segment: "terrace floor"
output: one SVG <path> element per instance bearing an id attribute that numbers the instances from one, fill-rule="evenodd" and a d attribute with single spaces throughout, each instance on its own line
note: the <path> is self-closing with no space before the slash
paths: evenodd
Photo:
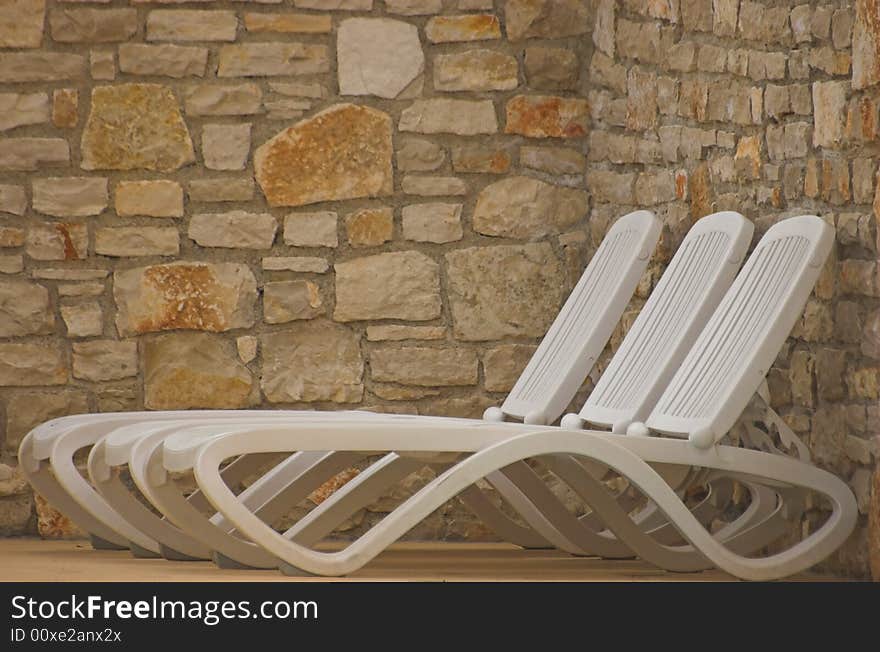
<path id="1" fill-rule="evenodd" d="M 134 559 L 128 551 L 94 551 L 86 541 L 41 540 L 34 538 L 0 539 L 0 581 L 22 582 L 35 581 L 115 581 L 126 582 L 151 581 L 506 581 L 736 581 L 733 577 L 717 570 L 694 573 L 668 573 L 637 560 L 609 560 L 575 557 L 553 550 L 523 550 L 507 544 L 422 543 L 398 543 L 356 573 L 344 578 L 290 578 L 270 570 L 221 570 L 208 562 L 170 562 L 159 559 Z M 825 575 L 803 574 L 791 579 L 830 581 L 839 579 Z"/>

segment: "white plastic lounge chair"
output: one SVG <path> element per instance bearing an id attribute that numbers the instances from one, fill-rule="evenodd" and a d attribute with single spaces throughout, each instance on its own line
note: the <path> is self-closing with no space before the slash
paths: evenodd
<path id="1" fill-rule="evenodd" d="M 644 419 L 648 413 L 644 398 L 658 395 L 657 386 L 664 386 L 731 283 L 751 239 L 752 225 L 737 213 L 721 213 L 703 219 L 691 230 L 615 356 L 628 359 L 629 367 L 613 363 L 596 388 L 617 402 L 589 400 L 582 414 L 599 421 L 616 405 L 615 422 L 626 414 L 629 420 Z M 381 491 L 425 464 L 425 460 L 391 454 L 355 478 L 284 534 L 301 542 L 315 543 L 349 515 L 375 498 Z M 540 544 L 546 546 L 548 541 L 575 554 L 602 554 L 608 556 L 633 556 L 631 550 L 606 536 L 597 536 L 578 544 L 543 517 L 555 501 L 551 496 L 541 501 L 548 489 L 513 468 L 486 477 L 541 535 Z M 155 437 L 142 452 L 129 455 L 129 467 L 137 483 L 147 485 L 144 491 L 161 511 L 186 529 L 200 519 L 184 502 L 183 495 L 164 479 L 161 461 L 163 439 L 180 426 L 169 424 L 155 428 Z M 542 344 L 502 407 L 501 414 L 510 402 L 521 413 L 534 413 L 542 395 L 534 375 L 542 373 Z M 463 497 L 467 505 L 503 537 L 521 543 L 529 532 L 487 505 L 477 489 L 471 487 Z M 285 486 L 287 501 L 275 501 L 278 515 L 303 498 L 312 484 L 305 483 L 293 496 Z M 337 472 L 366 456 L 353 453 L 343 456 L 322 456 L 321 461 L 338 460 Z M 130 433 L 120 429 L 105 438 L 105 446 L 126 438 Z M 253 545 L 236 538 L 233 543 L 249 550 L 236 553 L 254 559 Z M 247 491 L 240 496 L 251 511 L 255 511 Z M 497 421 L 499 410 L 489 409 L 486 416 Z M 211 435 L 218 428 L 205 426 L 198 429 Z M 517 485 L 527 481 L 531 488 L 523 493 Z M 257 515 L 267 522 L 274 520 L 261 510 Z M 378 420 L 398 420 L 402 418 L 377 415 Z M 203 530 L 193 534 L 200 538 L 211 536 Z M 473 423 L 468 420 L 454 420 L 453 425 Z M 604 391 L 611 381 L 618 390 Z M 522 399 L 530 391 L 530 403 Z M 541 507 L 532 506 L 537 499 Z M 211 544 L 222 546 L 216 539 Z"/>
<path id="2" fill-rule="evenodd" d="M 292 424 L 235 429 L 208 437 L 199 445 L 187 430 L 165 439 L 162 462 L 169 472 L 191 465 L 204 496 L 244 535 L 291 566 L 314 574 L 339 575 L 356 571 L 438 507 L 483 477 L 526 459 L 549 455 L 568 456 L 584 470 L 595 464 L 621 474 L 649 498 L 698 553 L 718 567 L 740 578 L 762 580 L 784 577 L 810 567 L 842 544 L 854 527 L 857 516 L 855 499 L 847 485 L 834 475 L 775 450 L 754 450 L 722 443 L 763 379 L 805 303 L 833 243 L 833 230 L 815 215 L 781 221 L 765 234 L 645 422 L 630 424 L 626 435 L 509 423 L 433 421 L 402 417 L 392 421 L 300 420 Z M 436 477 L 345 550 L 330 553 L 313 551 L 278 534 L 238 500 L 222 479 L 219 469 L 223 461 L 246 454 L 328 450 L 342 451 L 395 451 L 398 455 L 471 454 Z M 768 486 L 811 491 L 824 495 L 833 509 L 826 521 L 806 538 L 784 551 L 761 558 L 744 557 L 707 531 L 663 477 L 697 472 Z M 644 532 L 612 512 L 617 504 L 602 504 L 602 485 L 591 488 L 591 505 L 617 537 L 638 552 Z"/>
<path id="3" fill-rule="evenodd" d="M 124 445 L 117 439 L 115 444 L 126 446 L 128 453 L 139 439 L 138 428 L 145 435 L 160 422 L 204 423 L 218 418 L 244 422 L 298 418 L 311 413 L 299 411 L 197 411 L 192 412 L 124 413 L 63 417 L 38 426 L 24 438 L 18 453 L 23 472 L 37 491 L 91 535 L 96 547 L 130 547 L 140 555 L 165 553 L 176 558 L 201 557 L 206 551 L 193 540 L 173 536 L 168 524 L 151 517 L 148 510 L 136 507 L 119 490 L 118 482 L 106 474 L 106 465 L 97 454 L 92 456 L 96 481 L 119 506 L 122 514 L 113 509 L 80 474 L 73 463 L 73 455 L 79 450 L 97 443 L 109 432 L 125 426 L 133 426 Z M 551 402 L 542 406 L 544 412 L 558 416 L 580 385 L 613 330 L 646 266 L 660 233 L 660 222 L 648 211 L 636 211 L 620 219 L 613 225 L 563 310 L 564 318 L 557 319 L 545 340 L 555 359 L 554 377 L 547 380 Z M 307 456 L 298 456 L 286 476 L 295 478 Z M 570 330 L 573 324 L 588 331 L 578 330 L 574 339 Z M 111 464 L 122 461 L 118 449 Z M 170 536 L 163 549 L 158 540 Z M 359 419 L 369 413 L 357 412 Z M 346 413 L 333 413 L 338 418 Z"/>

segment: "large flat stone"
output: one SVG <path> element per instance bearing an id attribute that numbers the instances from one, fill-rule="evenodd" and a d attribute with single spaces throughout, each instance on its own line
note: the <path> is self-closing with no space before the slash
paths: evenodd
<path id="1" fill-rule="evenodd" d="M 72 344 L 73 376 L 80 379 L 95 382 L 103 382 L 136 376 L 138 372 L 138 347 L 135 341 L 94 340 L 86 342 L 80 342 Z"/>
<path id="2" fill-rule="evenodd" d="M 490 100 L 464 100 L 445 98 L 418 100 L 402 111 L 398 126 L 399 130 L 426 134 L 447 133 L 462 135 L 492 134 L 498 131 L 497 120 L 493 104 Z"/>
<path id="3" fill-rule="evenodd" d="M 576 138 L 586 136 L 589 119 L 589 108 L 586 100 L 553 96 L 519 95 L 508 101 L 506 108 L 506 120 L 505 133 L 522 135 L 530 137 L 541 138 L 553 137 L 558 138 Z"/>
<path id="4" fill-rule="evenodd" d="M 146 40 L 151 41 L 235 41 L 238 23 L 235 12 L 226 10 L 154 10 L 147 15 L 146 30 Z"/>
<path id="5" fill-rule="evenodd" d="M 162 256 L 176 256 L 179 252 L 179 234 L 176 227 L 136 226 L 138 227 L 108 227 L 95 229 L 95 254 L 113 257 Z"/>
<path id="6" fill-rule="evenodd" d="M 254 157 L 257 181 L 271 206 L 300 206 L 318 202 L 387 195 L 392 194 L 393 188 L 391 121 L 387 114 L 372 108 L 339 103 L 279 133 L 256 150 Z"/>
<path id="7" fill-rule="evenodd" d="M 68 143 L 65 139 L 53 138 L 22 137 L 0 139 L 0 170 L 8 170 L 31 171 L 44 167 L 55 167 L 69 164 L 70 152 Z"/>
<path id="8" fill-rule="evenodd" d="M 325 320 L 301 321 L 288 329 L 261 335 L 262 367 L 262 390 L 267 400 L 274 403 L 327 401 L 338 403 L 359 402 L 363 396 L 363 377 L 364 365 L 357 334 L 347 328 Z"/>
<path id="9" fill-rule="evenodd" d="M 16 337 L 51 333 L 54 329 L 55 320 L 49 297 L 48 290 L 40 284 L 24 281 L 0 281 L 0 337 Z"/>
<path id="10" fill-rule="evenodd" d="M 212 115 L 247 115 L 259 113 L 261 109 L 262 94 L 258 85 L 251 83 L 234 85 L 216 85 L 202 84 L 190 86 L 184 89 L 183 96 L 186 113 L 193 116 Z"/>
<path id="11" fill-rule="evenodd" d="M 62 351 L 58 346 L 53 344 L 11 343 L 0 343 L 0 386 L 49 386 L 67 384 L 67 368 Z"/>
<path id="12" fill-rule="evenodd" d="M 82 56 L 70 53 L 48 52 L 0 52 L 0 83 L 17 82 L 56 81 L 79 78 L 84 75 L 86 58 Z"/>
<path id="13" fill-rule="evenodd" d="M 405 22 L 383 18 L 349 18 L 340 24 L 337 34 L 337 59 L 340 95 L 372 95 L 389 99 L 395 98 L 424 71 L 424 56 L 416 26 Z"/>
<path id="14" fill-rule="evenodd" d="M 191 219 L 187 235 L 203 247 L 217 247 L 255 249 L 267 249 L 272 246 L 277 228 L 277 222 L 270 213 L 251 213 L 244 211 L 232 211 L 227 213 L 217 214 L 196 214 Z"/>
<path id="15" fill-rule="evenodd" d="M 459 386 L 476 384 L 478 377 L 478 361 L 475 351 L 468 349 L 458 349 L 414 347 L 404 348 L 382 348 L 374 350 L 370 356 L 371 376 L 373 380 L 419 386 Z"/>
<path id="16" fill-rule="evenodd" d="M 33 184 L 33 207 L 36 211 L 49 215 L 64 217 L 78 217 L 98 215 L 107 207 L 108 199 L 107 179 L 98 177 L 62 177 L 58 178 L 34 179 Z"/>
<path id="17" fill-rule="evenodd" d="M 41 124 L 48 122 L 50 116 L 48 95 L 44 93 L 0 93 L 0 131 L 5 131 L 16 127 L 28 125 Z"/>
<path id="18" fill-rule="evenodd" d="M 194 77 L 204 77 L 206 69 L 208 56 L 208 49 L 204 47 L 181 46 L 170 44 L 157 45 L 137 43 L 125 43 L 119 46 L 119 68 L 121 72 L 139 75 L 164 76 L 173 78 Z"/>
<path id="19" fill-rule="evenodd" d="M 429 320 L 440 316 L 441 308 L 439 266 L 430 258 L 422 253 L 410 251 L 406 252 L 393 252 L 364 257 L 336 264 L 336 303 L 334 319 L 340 321 L 392 318 L 407 320 Z"/>
<path id="20" fill-rule="evenodd" d="M 121 181 L 115 188 L 115 208 L 117 215 L 125 217 L 141 215 L 145 216 L 170 218 L 183 216 L 183 190 L 178 182 L 167 180 L 147 180 L 143 181 Z"/>
<path id="21" fill-rule="evenodd" d="M 580 0 L 507 0 L 505 7 L 506 26 L 508 38 L 513 41 L 528 38 L 558 38 L 586 34 L 589 28 L 590 3 Z"/>
<path id="22" fill-rule="evenodd" d="M 192 142 L 186 125 L 180 113 L 177 100 L 169 87 L 156 84 L 123 84 L 115 86 L 99 86 L 92 89 L 91 110 L 82 137 L 82 167 L 89 170 L 100 169 L 126 170 L 141 169 L 169 172 L 193 162 L 195 158 Z"/>
<path id="23" fill-rule="evenodd" d="M 429 19 L 425 27 L 425 34 L 432 43 L 440 43 L 469 41 L 492 40 L 501 38 L 500 22 L 496 16 L 491 14 L 463 14 L 459 15 L 437 16 Z"/>
<path id="24" fill-rule="evenodd" d="M 49 14 L 49 21 L 52 37 L 56 42 L 87 43 L 119 42 L 128 40 L 136 33 L 138 24 L 137 10 L 124 8 L 117 9 L 75 8 L 57 8 Z"/>
<path id="25" fill-rule="evenodd" d="M 218 332 L 238 328 L 250 328 L 254 322 L 254 306 L 257 298 L 256 281 L 247 265 L 235 263 L 178 262 L 165 265 L 159 265 L 116 271 L 114 275 L 113 292 L 118 311 L 116 318 L 117 328 L 122 336 L 165 330 L 201 330 Z"/>
<path id="26" fill-rule="evenodd" d="M 217 77 L 243 77 L 287 75 L 308 75 L 328 72 L 330 68 L 328 50 L 325 45 L 285 42 L 283 43 L 249 43 L 224 46 L 220 49 L 218 63 Z"/>
<path id="27" fill-rule="evenodd" d="M 437 55 L 434 60 L 434 89 L 444 91 L 499 91 L 515 89 L 518 85 L 518 64 L 515 58 L 505 53 L 487 49 L 477 49 L 458 53 Z"/>
<path id="28" fill-rule="evenodd" d="M 852 85 L 854 89 L 865 88 L 880 83 L 880 0 L 855 0 L 855 22 L 853 27 L 852 44 Z"/>
<path id="29" fill-rule="evenodd" d="M 319 287 L 310 281 L 296 280 L 265 283 L 263 297 L 263 312 L 266 323 L 284 323 L 296 320 L 312 319 L 325 313 L 326 310 L 322 300 Z"/>
<path id="30" fill-rule="evenodd" d="M 6 428 L 5 449 L 11 451 L 17 451 L 19 445 L 24 436 L 35 427 L 49 420 L 63 416 L 86 413 L 89 411 L 87 394 L 81 391 L 67 390 L 39 391 L 35 390 L 15 390 L 10 393 L 6 405 Z"/>
<path id="31" fill-rule="evenodd" d="M 45 0 L 0 0 L 0 48 L 36 48 L 40 46 L 42 41 L 45 12 Z"/>
<path id="32" fill-rule="evenodd" d="M 473 230 L 486 235 L 519 238 L 537 238 L 562 231 L 586 217 L 588 205 L 587 193 L 581 190 L 552 185 L 531 177 L 509 177 L 485 187 L 478 197 L 473 217 Z"/>
<path id="33" fill-rule="evenodd" d="M 32 224 L 28 227 L 25 245 L 25 250 L 29 258 L 37 260 L 74 260 L 85 259 L 88 254 L 88 230 L 87 225 L 80 223 L 49 222 Z"/>
<path id="34" fill-rule="evenodd" d="M 250 405 L 254 379 L 249 371 L 240 361 L 234 343 L 215 335 L 195 333 L 181 333 L 164 335 L 144 342 L 144 401 L 147 409 L 240 408 Z"/>
<path id="35" fill-rule="evenodd" d="M 534 243 L 521 246 L 509 245 L 467 248 L 447 253 L 446 257 L 450 302 L 453 320 L 453 331 L 457 339 L 467 341 L 481 341 L 513 336 L 540 337 L 544 334 L 558 311 L 562 298 L 562 288 L 559 282 L 561 271 L 550 244 Z"/>

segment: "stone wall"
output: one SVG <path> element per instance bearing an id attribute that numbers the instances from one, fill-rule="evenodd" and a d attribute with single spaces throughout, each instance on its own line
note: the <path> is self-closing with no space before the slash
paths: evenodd
<path id="1" fill-rule="evenodd" d="M 849 479 L 866 513 L 880 427 L 880 282 L 877 271 L 875 176 L 880 156 L 880 5 L 874 0 L 816 5 L 726 0 L 0 0 L 0 425 L 0 531 L 31 532 L 63 532 L 69 529 L 50 508 L 30 496 L 15 470 L 14 452 L 22 435 L 38 421 L 73 412 L 202 407 L 372 408 L 388 411 L 476 416 L 504 396 L 612 219 L 636 206 L 650 207 L 666 222 L 662 244 L 625 320 L 628 325 L 692 221 L 716 209 L 735 208 L 758 222 L 760 231 L 782 216 L 815 211 L 837 226 L 837 251 L 788 345 L 769 375 L 774 404 L 810 444 L 819 463 Z M 416 530 L 414 536 L 489 537 L 458 504 L 449 504 Z M 868 569 L 866 529 L 827 566 L 863 576 Z M 362 513 L 349 524 L 354 532 L 372 519 Z"/>

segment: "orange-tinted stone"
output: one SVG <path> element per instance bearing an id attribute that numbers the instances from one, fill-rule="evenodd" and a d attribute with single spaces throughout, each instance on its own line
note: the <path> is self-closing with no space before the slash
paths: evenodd
<path id="1" fill-rule="evenodd" d="M 512 98 L 507 104 L 505 133 L 518 134 L 531 137 L 547 137 L 570 138 L 582 137 L 586 135 L 589 116 L 588 104 L 586 100 L 566 98 L 554 96 L 527 96 L 522 95 Z"/>
<path id="2" fill-rule="evenodd" d="M 254 158 L 257 181 L 271 206 L 299 206 L 318 202 L 387 195 L 393 192 L 391 120 L 387 114 L 372 108 L 339 103 L 281 132 L 257 149 Z"/>

